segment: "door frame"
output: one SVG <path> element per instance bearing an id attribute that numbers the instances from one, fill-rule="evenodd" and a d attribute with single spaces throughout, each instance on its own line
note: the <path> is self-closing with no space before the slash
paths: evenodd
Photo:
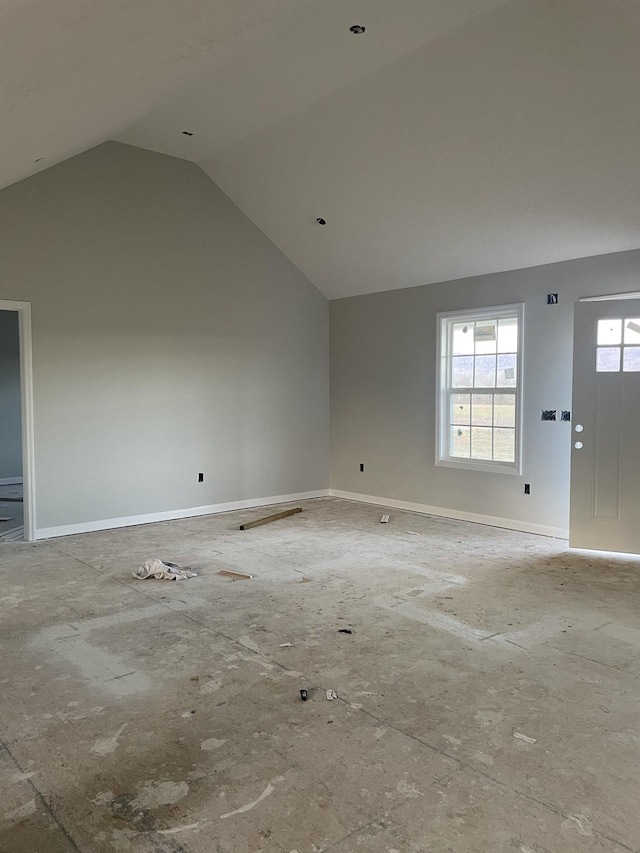
<path id="1" fill-rule="evenodd" d="M 31 302 L 0 300 L 0 310 L 13 311 L 18 312 L 19 332 L 21 400 L 22 443 L 23 492 L 24 534 L 25 541 L 32 541 L 36 540 L 35 483 L 35 459 L 33 387 L 32 331 L 31 318 Z"/>
<path id="2" fill-rule="evenodd" d="M 588 297 L 582 297 L 577 300 L 577 302 L 591 302 L 614 301 L 620 301 L 640 298 L 640 291 L 632 291 L 634 292 L 629 292 L 607 295 L 603 295 Z"/>
<path id="3" fill-rule="evenodd" d="M 578 303 L 609 302 L 623 302 L 626 300 L 633 300 L 640 299 L 640 291 L 635 291 L 616 293 L 585 297 L 579 297 L 574 304 L 573 316 L 575 325 L 576 312 Z M 571 502 L 572 479 L 573 471 L 571 466 L 569 484 L 569 493 Z M 571 538 L 571 505 L 570 507 L 569 528 L 568 533 L 570 541 Z M 573 416 L 575 408 L 573 396 L 573 386 L 572 391 L 571 411 Z M 573 423 L 571 429 L 571 448 L 573 444 L 574 437 L 573 433 Z M 626 552 L 612 552 L 615 553 L 628 553 Z"/>

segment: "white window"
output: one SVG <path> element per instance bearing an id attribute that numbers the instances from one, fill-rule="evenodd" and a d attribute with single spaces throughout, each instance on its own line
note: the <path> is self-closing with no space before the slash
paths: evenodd
<path id="1" fill-rule="evenodd" d="M 437 443 L 437 465 L 488 471 L 520 473 L 521 364 L 523 304 L 438 315 L 439 333 L 439 368 Z"/>

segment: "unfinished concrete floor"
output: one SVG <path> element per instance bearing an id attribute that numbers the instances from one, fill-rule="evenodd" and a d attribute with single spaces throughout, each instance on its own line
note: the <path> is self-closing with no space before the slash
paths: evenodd
<path id="1" fill-rule="evenodd" d="M 561 541 L 390 510 L 391 522 L 382 526 L 379 508 L 330 498 L 305 502 L 303 514 L 249 531 L 239 532 L 239 523 L 268 513 L 261 509 L 39 542 L 2 545 L 0 756 L 0 850 L 4 853 L 243 853 L 257 851 L 312 853 L 502 853 L 615 853 L 640 850 L 640 563 L 630 558 L 571 553 Z M 200 577 L 184 582 L 133 580 L 131 571 L 150 556 L 199 567 Z M 217 573 L 225 567 L 255 574 L 252 580 L 234 581 Z M 327 702 L 330 687 L 340 698 Z"/>

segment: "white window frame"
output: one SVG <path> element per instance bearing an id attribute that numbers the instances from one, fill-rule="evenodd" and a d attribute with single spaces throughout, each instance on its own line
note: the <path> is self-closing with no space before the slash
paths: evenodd
<path id="1" fill-rule="evenodd" d="M 494 473 L 501 473 L 522 475 L 522 432 L 524 303 L 437 313 L 437 385 L 436 408 L 436 466 Z M 515 316 L 517 317 L 518 329 L 518 346 L 516 367 L 515 414 L 515 459 L 514 463 L 489 460 L 467 459 L 449 456 L 450 426 L 450 394 L 455 392 L 451 385 L 451 330 L 454 323 L 466 322 L 491 321 Z M 473 393 L 473 389 L 454 389 L 458 393 Z M 481 390 L 500 394 L 501 388 Z M 513 393 L 513 388 L 503 389 L 509 393 Z"/>

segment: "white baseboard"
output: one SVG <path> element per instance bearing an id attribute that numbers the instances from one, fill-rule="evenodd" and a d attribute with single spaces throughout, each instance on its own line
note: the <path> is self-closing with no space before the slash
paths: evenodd
<path id="1" fill-rule="evenodd" d="M 456 510 L 382 497 L 373 496 L 333 489 L 321 489 L 307 492 L 236 501 L 205 506 L 126 517 L 115 518 L 37 529 L 35 539 L 44 539 L 179 519 L 207 515 L 329 496 L 337 497 L 358 502 L 430 515 L 563 539 L 568 539 L 568 530 L 511 519 Z"/>
<path id="2" fill-rule="evenodd" d="M 512 519 L 450 509 L 388 498 L 377 497 L 344 491 L 331 488 L 330 493 L 333 496 L 355 501 L 404 510 L 440 517 L 483 524 L 491 526 L 563 539 L 568 539 L 568 530 Z"/>
<path id="3" fill-rule="evenodd" d="M 23 484 L 23 477 L 9 477 L 7 478 L 0 478 L 0 485 L 14 485 Z"/>
<path id="4" fill-rule="evenodd" d="M 43 539 L 118 528 L 220 513 L 237 510 L 305 500 L 314 498 L 330 496 L 329 489 L 322 489 L 313 491 L 230 502 L 198 507 L 146 514 L 137 516 L 115 518 L 37 529 L 35 539 Z"/>

